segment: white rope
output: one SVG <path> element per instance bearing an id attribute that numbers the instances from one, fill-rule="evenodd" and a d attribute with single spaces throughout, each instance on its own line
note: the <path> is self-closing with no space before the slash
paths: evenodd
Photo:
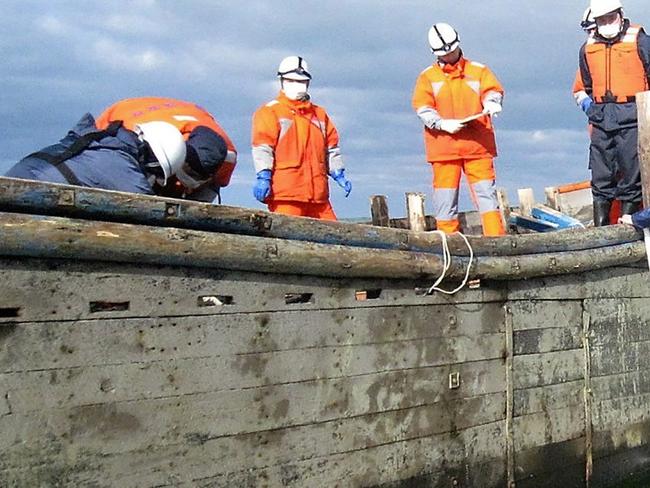
<path id="1" fill-rule="evenodd" d="M 433 285 L 428 290 L 427 294 L 431 294 L 435 291 L 448 295 L 452 295 L 464 288 L 469 280 L 469 276 L 474 258 L 474 253 L 470 243 L 466 236 L 460 232 L 458 233 L 466 243 L 470 255 L 468 264 L 464 279 L 458 287 L 451 291 L 445 290 L 438 287 L 445 278 L 448 271 L 451 266 L 451 255 L 447 239 L 447 235 L 442 231 L 437 230 L 433 231 L 439 235 L 441 239 L 443 262 L 443 269 L 441 274 Z"/>

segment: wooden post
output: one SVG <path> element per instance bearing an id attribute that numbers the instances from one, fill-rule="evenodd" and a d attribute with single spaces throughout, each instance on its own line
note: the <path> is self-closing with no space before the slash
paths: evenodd
<path id="1" fill-rule="evenodd" d="M 371 207 L 371 213 L 372 225 L 384 227 L 389 227 L 389 213 L 387 203 L 386 196 L 382 195 L 374 195 L 370 197 Z"/>
<path id="2" fill-rule="evenodd" d="M 636 95 L 638 114 L 638 128 L 639 132 L 638 145 L 638 151 L 641 174 L 641 180 L 643 191 L 643 201 L 645 209 L 650 207 L 650 90 Z"/>
<path id="3" fill-rule="evenodd" d="M 638 117 L 638 130 L 639 134 L 638 141 L 638 153 L 641 176 L 644 208 L 650 208 L 650 91 L 636 93 Z M 644 238 L 649 269 L 650 267 L 650 229 L 644 228 Z"/>
<path id="4" fill-rule="evenodd" d="M 501 216 L 503 221 L 504 227 L 506 229 L 506 233 L 510 233 L 510 226 L 509 221 L 511 212 L 509 203 L 506 191 L 504 188 L 498 188 L 496 194 Z"/>
<path id="5" fill-rule="evenodd" d="M 535 202 L 534 196 L 532 188 L 524 188 L 522 189 L 518 189 L 519 206 L 520 214 L 527 217 L 530 217 L 532 208 L 534 206 Z"/>
<path id="6" fill-rule="evenodd" d="M 546 199 L 547 205 L 555 210 L 559 210 L 557 200 L 558 195 L 558 191 L 557 187 L 546 187 L 545 190 Z"/>
<path id="7" fill-rule="evenodd" d="M 426 224 L 424 202 L 425 196 L 423 193 L 413 192 L 411 193 L 406 193 L 406 201 L 407 211 L 410 229 L 413 231 L 426 231 Z"/>

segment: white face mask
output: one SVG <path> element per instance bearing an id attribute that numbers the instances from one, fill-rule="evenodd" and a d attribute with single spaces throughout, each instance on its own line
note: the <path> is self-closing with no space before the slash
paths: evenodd
<path id="1" fill-rule="evenodd" d="M 285 94 L 289 99 L 294 100 L 299 100 L 303 101 L 308 99 L 308 83 L 289 80 L 282 80 L 282 89 Z"/>
<path id="2" fill-rule="evenodd" d="M 620 33 L 622 25 L 620 19 L 618 21 L 613 23 L 600 26 L 598 26 L 598 33 L 603 37 L 607 39 L 611 39 L 616 37 Z"/>

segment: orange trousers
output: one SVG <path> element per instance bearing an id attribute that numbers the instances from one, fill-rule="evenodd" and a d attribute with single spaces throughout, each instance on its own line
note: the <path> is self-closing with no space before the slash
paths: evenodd
<path id="1" fill-rule="evenodd" d="M 479 159 L 461 159 L 446 161 L 432 162 L 435 215 L 438 229 L 448 233 L 460 232 L 460 223 L 458 219 L 458 197 L 461 174 L 465 172 L 470 188 L 470 192 L 473 202 L 479 211 L 484 235 L 489 236 L 498 236 L 506 233 L 498 205 L 495 182 L 496 177 L 492 158 L 483 158 Z"/>
<path id="2" fill-rule="evenodd" d="M 337 218 L 329 202 L 321 203 L 315 203 L 288 201 L 274 201 L 267 204 L 270 212 L 283 214 L 287 215 L 309 217 L 318 219 L 336 221 Z"/>

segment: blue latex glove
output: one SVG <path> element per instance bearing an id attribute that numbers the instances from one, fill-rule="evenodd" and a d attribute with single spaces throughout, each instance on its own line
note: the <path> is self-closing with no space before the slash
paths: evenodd
<path id="1" fill-rule="evenodd" d="M 580 106 L 582 110 L 586 113 L 593 103 L 593 99 L 591 97 L 587 96 L 587 97 L 583 99 L 580 103 Z"/>
<path id="2" fill-rule="evenodd" d="M 255 198 L 259 201 L 263 203 L 270 194 L 271 186 L 271 170 L 266 169 L 261 171 L 257 173 L 257 177 L 256 182 L 253 188 L 253 194 Z"/>
<path id="3" fill-rule="evenodd" d="M 346 179 L 345 174 L 345 169 L 341 169 L 330 172 L 329 174 L 337 183 L 340 187 L 344 189 L 346 198 L 348 197 L 352 189 L 352 183 Z"/>

